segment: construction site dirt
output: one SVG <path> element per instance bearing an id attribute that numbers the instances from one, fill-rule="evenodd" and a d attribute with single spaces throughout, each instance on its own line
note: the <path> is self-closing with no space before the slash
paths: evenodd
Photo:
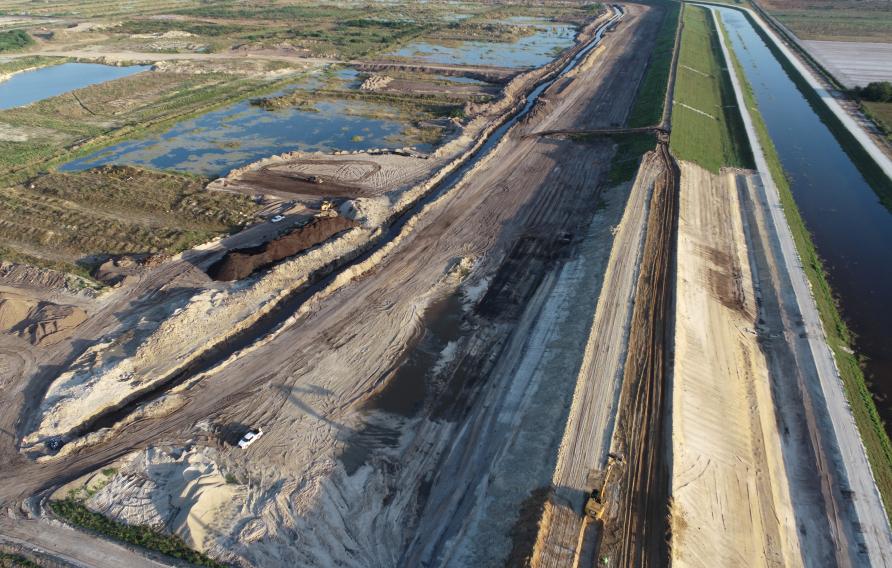
<path id="1" fill-rule="evenodd" d="M 519 487 L 512 485 L 521 471 L 502 473 L 531 443 L 542 444 L 545 457 L 557 447 L 572 389 L 559 389 L 536 368 L 536 354 L 556 364 L 578 366 L 583 350 L 565 359 L 541 343 L 544 332 L 573 345 L 585 342 L 593 313 L 570 308 L 588 303 L 593 311 L 616 226 L 625 207 L 630 187 L 606 188 L 603 182 L 614 148 L 609 139 L 588 142 L 521 137 L 550 113 L 540 109 L 511 131 L 469 177 L 426 206 L 409 226 L 413 229 L 373 262 L 375 266 L 321 297 L 305 297 L 300 309 L 265 339 L 246 344 L 163 396 L 175 410 L 138 410 L 92 440 L 48 461 L 30 462 L 4 449 L 18 473 L 2 489 L 6 508 L 55 482 L 104 465 L 145 445 L 192 440 L 212 445 L 217 443 L 193 428 L 197 420 L 262 426 L 266 435 L 250 448 L 251 457 L 221 445 L 226 467 L 241 479 L 252 479 L 244 511 L 267 536 L 258 539 L 233 527 L 248 527 L 239 519 L 213 522 L 203 548 L 230 561 L 253 565 L 402 564 L 430 560 L 449 565 L 469 556 L 485 562 L 510 552 L 516 516 L 530 492 L 547 484 L 554 469 L 547 457 Z M 393 376 L 392 370 L 430 326 L 422 315 L 440 299 L 452 297 L 465 314 L 446 332 L 429 336 L 447 344 L 436 357 L 423 394 L 421 410 L 401 416 L 367 404 Z M 611 92 L 609 77 L 620 70 L 628 45 L 605 41 L 604 48 L 589 55 L 603 64 L 583 66 L 572 84 L 564 86 L 560 96 L 591 97 L 617 107 L 604 115 L 613 121 L 627 113 L 632 98 Z M 655 8 L 631 5 L 619 30 L 649 23 Z M 348 472 L 338 457 L 351 442 L 365 453 Z M 167 275 L 174 289 L 185 275 L 203 287 L 209 284 L 191 269 Z M 511 481 L 512 488 L 492 486 L 493 498 L 478 498 L 492 476 Z M 511 424 L 525 422 L 528 434 L 519 439 Z M 577 296 L 571 278 L 585 283 L 586 296 Z M 499 532 L 497 547 L 487 547 L 491 530 Z M 551 423 L 539 429 L 528 421 L 536 419 Z M 494 506 L 514 509 L 504 518 Z M 556 375 L 575 380 L 576 370 Z"/>
<path id="2" fill-rule="evenodd" d="M 614 558 L 619 566 L 662 566 L 667 563 L 669 538 L 667 520 L 669 489 L 667 397 L 669 392 L 669 359 L 672 348 L 673 317 L 672 312 L 673 271 L 675 257 L 679 172 L 666 144 L 660 144 L 657 151 L 662 167 L 654 186 L 632 321 L 613 451 L 624 456 L 619 480 L 621 497 L 617 503 L 616 515 L 602 539 L 599 555 Z"/>
<path id="3" fill-rule="evenodd" d="M 83 505 L 115 522 L 152 527 L 227 565 L 243 567 L 566 566 L 867 565 L 853 493 L 809 345 L 816 332 L 806 329 L 765 186 L 752 170 L 713 173 L 670 155 L 668 114 L 657 127 L 628 129 L 630 112 L 651 58 L 665 7 L 658 3 L 609 6 L 579 35 L 576 46 L 545 68 L 528 70 L 428 65 L 426 71 L 484 79 L 492 99 L 473 102 L 474 118 L 448 120 L 443 144 L 424 156 L 408 148 L 269 156 L 210 183 L 209 189 L 263 195 L 269 219 L 244 231 L 135 269 L 118 258 L 123 277 L 100 296 L 66 289 L 35 293 L 31 304 L 0 285 L 0 322 L 25 334 L 0 334 L 0 540 L 84 566 L 158 566 L 157 559 L 62 526 L 48 502 L 77 495 Z M 364 63 L 364 70 L 400 72 L 387 86 L 413 85 L 413 64 L 382 59 Z M 631 132 L 646 145 L 620 157 L 617 132 Z"/>
<path id="4" fill-rule="evenodd" d="M 240 181 L 256 192 L 269 193 L 280 193 L 286 196 L 301 196 L 311 198 L 354 198 L 369 194 L 360 187 L 326 179 L 319 176 L 282 171 L 282 167 L 289 164 L 277 164 L 278 167 L 265 166 L 256 171 L 248 171 L 240 177 Z M 367 179 L 382 168 L 374 162 L 356 160 L 342 161 L 303 159 L 299 163 L 304 166 L 317 166 L 336 165 L 342 168 L 350 168 L 365 170 L 351 182 L 358 183 Z"/>

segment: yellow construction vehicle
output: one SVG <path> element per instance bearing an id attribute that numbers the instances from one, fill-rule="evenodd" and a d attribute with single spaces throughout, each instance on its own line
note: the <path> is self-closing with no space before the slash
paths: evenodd
<path id="1" fill-rule="evenodd" d="M 608 462 L 602 478 L 596 482 L 594 487 L 591 492 L 585 506 L 585 514 L 593 521 L 602 520 L 604 514 L 607 507 L 606 493 L 610 482 L 614 466 L 618 462 L 622 463 L 622 456 L 612 453 L 608 454 Z"/>

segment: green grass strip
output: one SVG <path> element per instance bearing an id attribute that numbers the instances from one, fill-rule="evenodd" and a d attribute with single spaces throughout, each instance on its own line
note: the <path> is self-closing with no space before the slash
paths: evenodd
<path id="1" fill-rule="evenodd" d="M 11 51 L 16 51 L 34 44 L 35 42 L 31 36 L 26 31 L 19 29 L 15 29 L 7 31 L 0 31 L 0 52 Z"/>
<path id="2" fill-rule="evenodd" d="M 683 27 L 673 103 L 671 149 L 676 158 L 693 162 L 715 173 L 725 166 L 747 168 L 753 168 L 753 161 L 739 112 L 735 112 L 736 102 L 728 71 L 724 64 L 716 28 L 707 8 L 689 5 L 683 12 Z"/>
<path id="3" fill-rule="evenodd" d="M 821 262 L 808 230 L 795 202 L 787 177 L 783 170 L 779 157 L 757 105 L 753 91 L 733 50 L 729 49 L 733 65 L 742 86 L 745 103 L 750 113 L 772 177 L 779 191 L 781 203 L 806 275 L 809 280 L 825 332 L 827 342 L 833 352 L 849 403 L 888 516 L 892 516 L 892 445 L 868 387 L 859 361 L 851 346 L 853 342 L 852 335 L 840 314 Z M 722 32 L 729 47 L 730 41 L 722 25 Z"/>
<path id="4" fill-rule="evenodd" d="M 657 124 L 661 120 L 671 66 L 677 27 L 682 4 L 678 2 L 667 2 L 664 15 L 646 71 L 638 90 L 635 102 L 629 117 L 628 126 L 633 127 L 642 127 Z"/>

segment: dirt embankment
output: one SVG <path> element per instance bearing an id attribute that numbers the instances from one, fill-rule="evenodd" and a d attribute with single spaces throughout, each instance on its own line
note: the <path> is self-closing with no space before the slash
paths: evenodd
<path id="1" fill-rule="evenodd" d="M 306 224 L 293 230 L 287 234 L 259 246 L 231 251 L 220 260 L 209 267 L 208 274 L 211 278 L 221 281 L 230 281 L 242 279 L 258 270 L 269 266 L 278 261 L 301 252 L 327 240 L 339 232 L 358 225 L 355 221 L 338 216 L 316 217 Z"/>
<path id="2" fill-rule="evenodd" d="M 749 566 L 802 565 L 796 517 L 792 506 L 776 413 L 789 411 L 776 408 L 772 398 L 770 369 L 757 331 L 765 327 L 756 307 L 770 308 L 770 302 L 761 302 L 754 281 L 753 254 L 747 237 L 754 232 L 746 225 L 739 194 L 754 174 L 734 173 L 715 175 L 693 164 L 682 163 L 676 290 L 672 407 L 672 565 L 688 567 L 732 564 L 745 557 Z"/>
<path id="3" fill-rule="evenodd" d="M 654 185 L 632 319 L 613 449 L 626 456 L 617 477 L 620 497 L 615 504 L 617 519 L 605 529 L 598 557 L 607 556 L 619 566 L 664 566 L 669 554 L 667 543 L 670 475 L 666 435 L 669 424 L 665 407 L 669 385 L 668 355 L 672 346 L 672 273 L 676 248 L 675 243 L 678 195 L 678 168 L 664 143 L 657 148 L 664 168 Z"/>

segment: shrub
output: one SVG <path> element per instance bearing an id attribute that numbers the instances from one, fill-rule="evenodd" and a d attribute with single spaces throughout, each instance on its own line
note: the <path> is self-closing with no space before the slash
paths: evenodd
<path id="1" fill-rule="evenodd" d="M 873 102 L 892 102 L 892 84 L 888 81 L 882 81 L 880 82 L 871 82 L 866 87 L 857 89 L 857 93 L 859 97 L 865 100 Z"/>
<path id="2" fill-rule="evenodd" d="M 0 52 L 16 50 L 34 44 L 34 41 L 28 33 L 23 30 L 17 29 L 0 32 Z"/>

